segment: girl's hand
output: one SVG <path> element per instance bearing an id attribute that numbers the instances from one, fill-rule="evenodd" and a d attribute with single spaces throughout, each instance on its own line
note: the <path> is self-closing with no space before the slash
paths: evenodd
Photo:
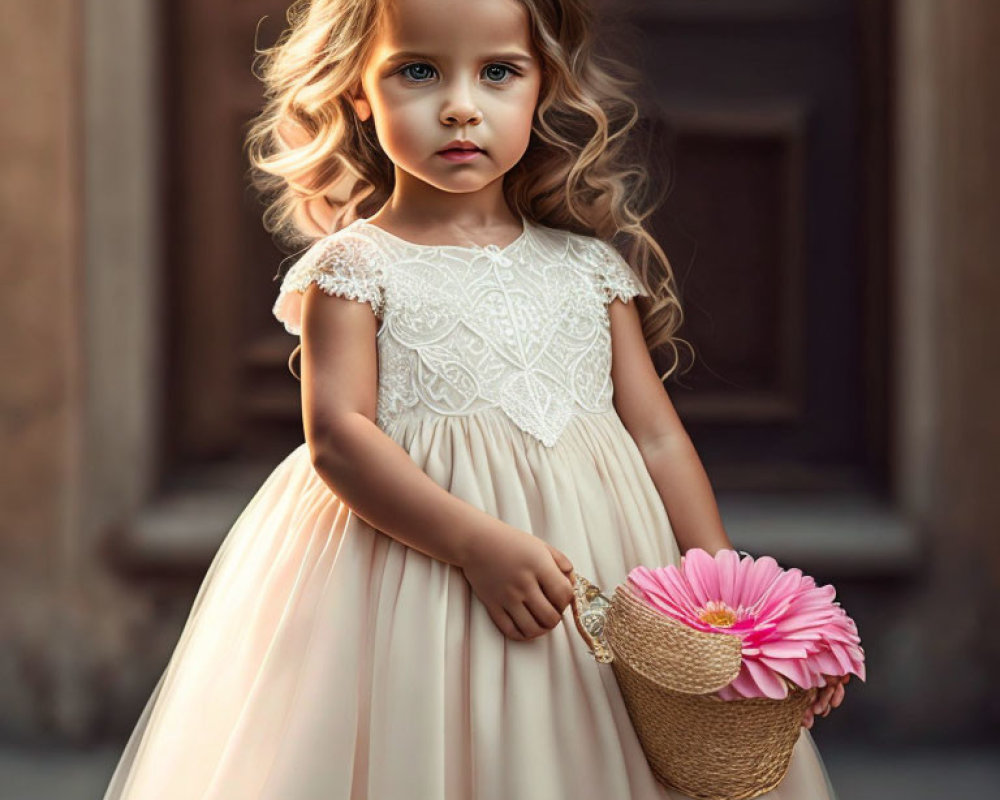
<path id="1" fill-rule="evenodd" d="M 503 524 L 490 529 L 484 534 L 478 534 L 469 547 L 463 562 L 459 565 L 472 588 L 501 632 L 512 639 L 521 641 L 536 638 L 554 627 L 561 621 L 563 612 L 573 599 L 573 586 L 568 576 L 574 568 L 565 554 L 528 532 Z"/>
<path id="2" fill-rule="evenodd" d="M 826 717 L 832 708 L 838 707 L 842 703 L 845 692 L 845 686 L 850 678 L 850 674 L 842 676 L 825 675 L 827 685 L 818 691 L 815 702 L 807 709 L 803 717 L 802 725 L 808 729 L 812 727 L 816 715 Z"/>

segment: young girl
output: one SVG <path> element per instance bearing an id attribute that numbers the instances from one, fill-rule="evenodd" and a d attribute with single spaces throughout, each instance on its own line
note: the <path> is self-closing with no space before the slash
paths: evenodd
<path id="1" fill-rule="evenodd" d="M 265 76 L 270 100 L 248 138 L 262 188 L 273 193 L 267 221 L 272 233 L 311 245 L 283 278 L 273 312 L 300 341 L 304 442 L 277 466 L 232 527 L 208 571 L 174 653 L 152 693 L 111 781 L 105 800 L 362 800 L 533 800 L 682 798 L 653 779 L 609 665 L 596 663 L 572 622 L 572 571 L 610 590 L 635 566 L 675 564 L 688 547 L 729 548 L 708 480 L 650 359 L 651 347 L 677 348 L 681 318 L 668 261 L 641 225 L 642 171 L 628 165 L 623 144 L 636 116 L 624 82 L 592 54 L 591 13 L 580 0 L 314 0 L 294 7 L 291 30 L 269 54 Z M 834 796 L 808 730 L 802 729 L 786 778 L 767 798 L 823 800 Z M 839 704 L 844 687 L 833 679 L 817 700 L 817 714 Z M 617 233 L 630 239 L 638 274 L 606 240 Z"/>

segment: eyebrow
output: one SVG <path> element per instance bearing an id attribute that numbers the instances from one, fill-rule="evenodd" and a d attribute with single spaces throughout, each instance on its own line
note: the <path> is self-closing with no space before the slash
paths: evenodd
<path id="1" fill-rule="evenodd" d="M 483 60 L 501 60 L 525 63 L 530 63 L 534 60 L 531 56 L 521 51 L 510 51 L 488 54 Z M 401 51 L 393 54 L 385 59 L 384 63 L 393 63 L 404 60 L 411 59 L 421 59 L 432 58 L 432 56 L 414 51 Z"/>

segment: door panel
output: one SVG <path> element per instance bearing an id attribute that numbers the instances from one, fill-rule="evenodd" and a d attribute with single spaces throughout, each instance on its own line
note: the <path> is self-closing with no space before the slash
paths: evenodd
<path id="1" fill-rule="evenodd" d="M 695 367 L 666 384 L 717 488 L 883 487 L 886 479 L 887 249 L 885 171 L 888 2 L 879 0 L 650 0 L 604 5 L 637 31 L 637 48 L 614 53 L 640 67 L 644 76 L 643 121 L 670 167 L 670 193 L 651 223 L 677 274 L 686 316 L 681 334 L 696 347 Z M 283 254 L 260 228 L 262 207 L 247 186 L 242 148 L 246 125 L 260 105 L 260 86 L 251 73 L 254 43 L 270 45 L 285 26 L 285 2 L 181 0 L 164 10 L 171 80 L 165 88 L 171 122 L 168 148 L 170 303 L 168 317 L 172 393 L 166 400 L 166 441 L 173 464 L 231 458 L 275 458 L 302 440 L 298 385 L 285 364 L 295 342 L 270 315 Z"/>

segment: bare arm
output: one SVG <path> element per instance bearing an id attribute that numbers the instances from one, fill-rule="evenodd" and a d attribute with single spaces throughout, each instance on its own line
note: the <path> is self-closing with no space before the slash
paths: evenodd
<path id="1" fill-rule="evenodd" d="M 714 555 L 720 549 L 735 549 L 725 532 L 708 476 L 658 376 L 642 335 L 640 319 L 635 304 L 615 299 L 609 307 L 612 336 L 612 376 L 615 406 L 623 423 L 635 440 L 663 502 L 682 553 L 693 547 L 699 547 Z M 848 676 L 827 676 L 827 685 L 817 693 L 816 703 L 805 710 L 802 723 L 807 728 L 812 728 L 815 714 L 826 716 L 831 708 L 841 705 Z"/>
<path id="2" fill-rule="evenodd" d="M 614 404 L 623 423 L 634 439 L 663 502 L 682 553 L 693 547 L 699 547 L 712 554 L 721 549 L 734 549 L 725 531 L 711 485 L 702 463 L 659 378 L 643 338 L 640 319 L 634 302 L 626 303 L 616 298 L 609 306 L 612 340 L 612 380 L 614 387 Z"/>
<path id="3" fill-rule="evenodd" d="M 572 564 L 566 555 L 540 538 L 508 524 L 450 493 L 425 473 L 398 444 L 375 424 L 378 376 L 375 314 L 367 303 L 325 294 L 316 284 L 310 284 L 303 299 L 302 348 L 302 382 L 304 427 L 314 469 L 337 495 L 361 518 L 373 527 L 404 544 L 438 560 L 458 566 L 499 629 L 510 638 L 522 640 L 537 637 L 558 624 L 573 595 Z"/>
<path id="4" fill-rule="evenodd" d="M 469 540 L 505 524 L 447 491 L 426 474 L 398 444 L 374 423 L 377 386 L 376 318 L 368 305 L 345 298 L 327 296 L 313 283 L 303 298 L 302 371 L 302 397 L 305 434 L 313 465 L 324 481 L 362 519 L 389 536 L 434 558 L 458 566 L 464 563 Z"/>

